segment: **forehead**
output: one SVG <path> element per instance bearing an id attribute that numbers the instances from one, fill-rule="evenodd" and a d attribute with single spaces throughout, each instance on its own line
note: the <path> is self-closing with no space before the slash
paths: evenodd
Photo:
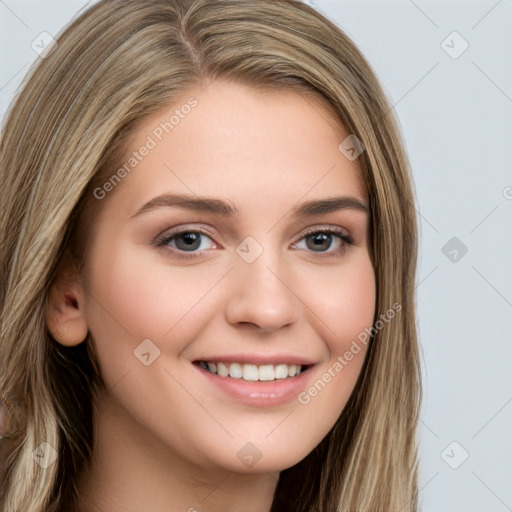
<path id="1" fill-rule="evenodd" d="M 155 196 L 168 192 L 174 192 L 223 197 L 245 205 L 254 213 L 266 205 L 282 203 L 287 206 L 299 200 L 340 193 L 365 198 L 365 193 L 357 160 L 349 161 L 339 149 L 340 143 L 349 135 L 327 104 L 310 95 L 287 89 L 256 88 L 227 81 L 215 80 L 204 89 L 192 87 L 171 104 L 164 107 L 139 123 L 126 142 L 123 157 L 114 171 L 124 165 L 123 180 L 112 194 L 114 200 L 122 200 L 128 209 L 133 209 Z"/>

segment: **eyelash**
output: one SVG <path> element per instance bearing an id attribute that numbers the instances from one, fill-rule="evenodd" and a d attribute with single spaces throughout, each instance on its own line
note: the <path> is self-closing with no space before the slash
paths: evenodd
<path id="1" fill-rule="evenodd" d="M 216 242 L 215 238 L 212 234 L 205 230 L 200 228 L 184 229 L 169 233 L 164 233 L 156 237 L 152 243 L 159 248 L 168 249 L 177 254 L 177 258 L 185 259 L 194 258 L 201 254 L 201 252 L 189 252 L 173 248 L 167 246 L 169 242 L 176 237 L 185 233 L 199 233 L 208 237 Z M 347 246 L 351 246 L 355 245 L 353 240 L 350 236 L 346 234 L 344 230 L 337 228 L 314 228 L 305 232 L 298 241 L 301 241 L 311 235 L 321 233 L 338 236 L 342 242 L 341 246 L 332 251 L 310 251 L 318 257 L 331 257 L 341 255 L 347 250 Z"/>

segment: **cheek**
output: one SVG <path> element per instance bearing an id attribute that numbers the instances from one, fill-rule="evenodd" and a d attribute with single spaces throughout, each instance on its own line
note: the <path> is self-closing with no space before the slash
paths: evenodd
<path id="1" fill-rule="evenodd" d="M 374 270 L 369 257 L 364 255 L 345 267 L 341 267 L 327 275 L 317 276 L 315 292 L 309 293 L 311 308 L 318 317 L 316 324 L 321 331 L 328 353 L 325 361 L 318 370 L 315 380 L 298 396 L 298 403 L 311 413 L 303 418 L 314 428 L 314 422 L 321 417 L 325 425 L 333 425 L 345 406 L 352 392 L 364 362 L 369 338 L 365 332 L 372 327 L 375 311 L 376 288 Z"/>
<path id="2" fill-rule="evenodd" d="M 199 266 L 194 268 L 163 266 L 161 262 L 136 250 L 116 250 L 112 248 L 107 251 L 92 254 L 86 316 L 106 384 L 112 384 L 129 371 L 140 369 L 140 363 L 135 357 L 135 352 L 144 340 L 151 340 L 156 349 L 178 355 L 192 339 L 198 337 L 213 310 L 204 307 L 209 292 L 222 277 L 223 270 Z"/>
<path id="3" fill-rule="evenodd" d="M 319 328 L 323 325 L 322 332 L 324 340 L 328 346 L 331 357 L 344 352 L 349 347 L 352 340 L 356 339 L 357 335 L 372 325 L 375 312 L 376 289 L 374 269 L 367 253 L 361 253 L 342 266 L 331 269 L 324 269 L 316 275 L 314 280 L 315 286 L 311 288 L 311 279 L 309 283 L 309 292 L 303 291 L 304 296 L 308 297 L 310 309 L 318 318 L 317 323 Z M 304 287 L 308 286 L 305 280 Z"/>

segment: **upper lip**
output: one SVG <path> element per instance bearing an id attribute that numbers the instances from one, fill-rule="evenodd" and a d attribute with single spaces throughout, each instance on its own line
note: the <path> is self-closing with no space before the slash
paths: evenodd
<path id="1" fill-rule="evenodd" d="M 239 363 L 246 364 L 267 365 L 274 364 L 272 365 L 282 364 L 308 366 L 316 364 L 315 362 L 302 356 L 290 354 L 254 354 L 245 353 L 241 354 L 218 355 L 202 357 L 194 360 L 194 362 L 204 361 L 205 362 Z"/>

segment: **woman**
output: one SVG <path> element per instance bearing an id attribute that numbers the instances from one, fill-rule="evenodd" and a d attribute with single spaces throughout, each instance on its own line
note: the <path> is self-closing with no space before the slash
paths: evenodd
<path id="1" fill-rule="evenodd" d="M 365 58 L 339 29 L 311 8 L 296 1 L 108 0 L 94 5 L 67 29 L 32 74 L 11 111 L 2 137 L 0 163 L 2 197 L 0 274 L 2 314 L 0 392 L 6 413 L 18 419 L 20 434 L 9 437 L 1 502 L 4 511 L 98 510 L 401 511 L 417 509 L 416 426 L 420 401 L 419 362 L 414 311 L 414 284 L 417 244 L 415 208 L 407 159 L 387 101 Z"/>

